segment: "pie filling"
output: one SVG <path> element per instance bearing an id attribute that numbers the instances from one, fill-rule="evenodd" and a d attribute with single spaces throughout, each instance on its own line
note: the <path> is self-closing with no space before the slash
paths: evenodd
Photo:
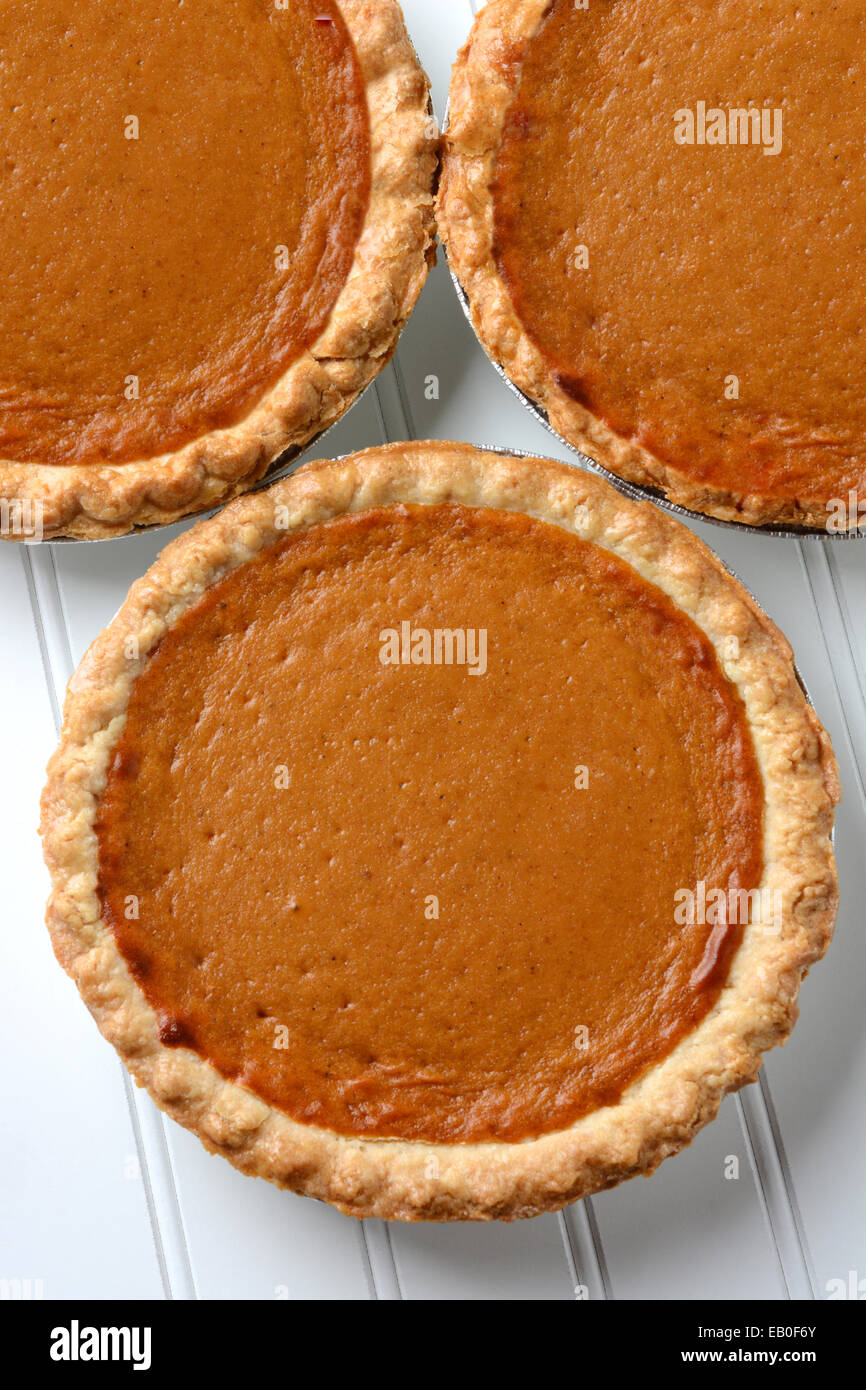
<path id="1" fill-rule="evenodd" d="M 862 348 L 866 259 L 866 182 L 861 175 L 866 12 L 858 0 L 818 8 L 767 0 L 759 8 L 709 0 L 596 0 L 584 11 L 569 0 L 556 0 L 526 54 L 494 175 L 496 258 L 520 318 L 564 390 L 617 433 L 698 481 L 740 495 L 828 500 L 866 489 L 866 395 Z"/>
<path id="2" fill-rule="evenodd" d="M 0 107 L 0 147 L 5 175 L 0 224 L 4 269 L 0 314 L 0 457 L 41 464 L 116 463 L 159 455 L 242 419 L 322 332 L 349 272 L 370 196 L 370 138 L 364 81 L 351 38 L 333 0 L 294 0 L 284 9 L 263 0 L 210 0 L 188 5 L 142 0 L 131 6 L 106 5 L 99 0 L 17 0 L 0 11 L 4 95 Z"/>
<path id="3" fill-rule="evenodd" d="M 703 632 L 659 590 L 611 553 L 522 514 L 443 505 L 394 507 L 349 515 L 284 539 L 213 586 L 168 632 L 134 683 L 126 722 L 114 752 L 96 821 L 103 916 L 158 1019 L 163 1043 L 194 1050 L 223 1074 L 299 1121 L 350 1135 L 447 1142 L 518 1140 L 557 1130 L 617 1097 L 702 1020 L 724 987 L 743 929 L 698 911 L 682 926 L 682 892 L 757 888 L 762 878 L 763 786 L 743 706 Z"/>

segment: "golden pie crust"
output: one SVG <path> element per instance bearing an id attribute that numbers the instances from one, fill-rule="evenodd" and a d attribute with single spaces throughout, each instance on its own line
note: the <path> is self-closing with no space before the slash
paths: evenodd
<path id="1" fill-rule="evenodd" d="M 757 1077 L 763 1051 L 785 1040 L 796 1020 L 799 982 L 830 943 L 839 893 L 830 836 L 839 783 L 830 743 L 801 690 L 788 644 L 751 598 L 696 536 L 649 504 L 632 502 L 591 474 L 546 460 L 513 458 L 457 444 L 417 443 L 373 449 L 339 462 L 320 462 L 266 490 L 243 498 L 175 540 L 131 591 L 120 613 L 91 647 L 69 687 L 60 746 L 50 764 L 41 828 L 53 885 L 47 918 L 56 955 L 79 988 L 100 1029 L 160 1107 L 243 1171 L 330 1203 L 349 1215 L 408 1220 L 488 1220 L 532 1217 L 655 1168 L 713 1118 L 724 1095 Z M 763 888 L 781 895 L 783 924 L 778 932 L 747 925 L 725 985 L 704 1019 L 621 1095 L 563 1129 L 517 1142 L 434 1143 L 347 1135 L 295 1120 L 221 1074 L 197 1052 L 161 1041 L 160 1021 L 131 972 L 102 913 L 96 819 L 136 678 L 161 641 L 212 585 L 289 536 L 340 517 L 401 505 L 451 505 L 520 513 L 580 537 L 626 562 L 701 627 L 743 703 L 764 787 Z"/>
<path id="2" fill-rule="evenodd" d="M 639 389 L 632 380 L 628 398 L 618 402 L 619 423 L 608 418 L 621 385 L 606 388 L 606 419 L 596 401 L 596 378 L 611 377 L 604 363 L 615 350 L 615 332 L 608 325 L 596 346 L 596 317 L 606 324 L 613 311 L 598 294 L 580 301 L 580 310 L 591 326 L 587 336 L 588 386 L 576 365 L 570 374 L 553 353 L 542 352 L 543 331 L 533 332 L 528 320 L 521 314 L 521 287 L 510 282 L 502 240 L 512 220 L 532 217 L 531 209 L 517 204 L 517 192 L 512 190 L 504 227 L 497 216 L 499 156 L 510 139 L 511 162 L 525 132 L 526 109 L 511 117 L 527 54 L 552 10 L 553 0 L 491 0 L 480 13 L 454 67 L 437 208 L 438 229 L 452 268 L 467 297 L 473 326 L 487 352 L 522 393 L 543 410 L 556 433 L 623 480 L 662 491 L 672 503 L 719 519 L 751 525 L 798 526 L 828 530 L 828 518 L 844 507 L 856 530 L 856 496 L 863 478 L 862 439 L 847 442 L 848 458 L 814 486 L 795 462 L 806 457 L 832 459 L 842 449 L 832 417 L 810 422 L 786 417 L 781 405 L 760 398 L 747 423 L 754 462 L 738 464 L 739 472 L 698 465 L 696 446 L 677 401 L 682 386 L 659 348 L 649 358 L 647 390 L 666 401 L 660 421 L 638 404 Z M 599 69 L 609 87 L 616 79 L 615 61 L 622 61 L 626 94 L 610 93 L 612 111 L 625 103 L 632 73 L 645 70 L 652 59 L 639 57 L 651 35 L 641 38 L 639 18 L 632 15 L 625 32 L 599 37 Z M 786 147 L 781 159 L 758 160 L 776 220 L 763 209 L 769 225 L 749 229 L 753 241 L 773 239 L 782 208 L 792 196 L 789 184 L 773 182 L 790 155 Z M 608 173 L 606 216 L 639 217 L 640 211 L 631 200 L 627 167 L 620 187 L 614 166 Z M 732 285 L 730 298 L 718 304 L 719 287 L 695 292 L 705 316 L 715 315 L 725 324 L 731 315 L 730 341 L 743 326 L 734 323 L 737 302 Z M 801 345 L 797 368 L 811 383 L 822 370 L 829 389 L 845 394 L 849 388 L 834 379 L 834 359 L 813 362 Z M 709 87 L 682 93 L 685 104 L 704 94 L 713 107 L 713 57 L 700 49 L 697 78 Z M 783 485 L 762 483 L 762 459 L 773 470 L 783 449 L 791 450 L 791 480 Z M 696 259 L 701 230 L 699 226 L 677 243 L 677 256 L 700 278 L 700 261 Z M 854 24 L 853 12 L 829 19 L 836 61 L 844 62 L 844 24 Z M 786 270 L 782 261 L 772 267 L 780 316 L 790 311 L 796 335 L 796 309 L 783 298 Z M 545 226 L 545 237 L 562 221 L 561 240 L 581 241 L 576 227 L 570 227 L 571 210 L 559 210 Z M 560 275 L 559 252 L 549 251 L 547 240 L 536 271 L 541 278 Z M 574 15 L 573 24 L 612 22 L 612 5 L 590 10 L 595 19 Z M 700 447 L 710 459 L 717 421 L 704 421 Z M 810 189 L 803 187 L 800 211 L 792 225 L 808 228 Z M 636 286 L 635 335 L 640 332 L 640 280 L 632 264 L 626 272 Z M 688 20 L 672 6 L 670 22 L 683 25 L 683 42 L 688 53 Z M 837 185 L 845 162 L 825 165 L 826 178 Z M 679 318 L 675 288 L 666 307 L 675 328 Z M 655 194 L 663 204 L 666 190 L 663 166 Z M 677 339 L 679 361 L 688 360 L 688 344 Z M 654 323 L 647 326 L 652 345 L 663 329 Z M 723 150 L 728 170 L 741 154 Z M 722 214 L 726 228 L 732 216 L 729 199 Z M 610 142 L 622 138 L 622 117 Z M 688 207 L 681 208 L 681 224 L 688 227 Z M 784 252 L 789 230 L 777 238 Z M 780 344 L 786 335 L 785 322 L 779 322 Z M 728 378 L 719 372 L 719 394 Z M 562 77 L 549 90 L 561 93 Z M 583 205 L 591 210 L 591 193 L 586 194 Z M 644 120 L 645 112 L 634 112 L 634 121 Z M 564 24 L 565 1 L 557 19 Z M 671 161 L 680 160 L 684 151 L 677 150 Z M 614 49 L 618 38 L 627 52 Z M 651 91 L 651 68 L 645 81 Z M 725 259 L 716 245 L 713 255 Z M 831 156 L 846 161 L 848 154 Z"/>
<path id="3" fill-rule="evenodd" d="M 411 44 L 398 0 L 334 0 L 355 50 L 365 88 L 370 130 L 370 197 L 350 269 L 324 329 L 238 423 L 210 431 L 161 455 L 111 464 L 99 461 L 59 465 L 0 459 L 0 500 L 17 505 L 41 504 L 44 538 L 66 537 L 100 539 L 123 534 L 138 526 L 169 523 L 223 502 L 254 485 L 285 451 L 302 447 L 343 415 L 390 359 L 434 261 L 433 187 L 438 155 L 438 135 L 430 113 L 429 84 Z"/>

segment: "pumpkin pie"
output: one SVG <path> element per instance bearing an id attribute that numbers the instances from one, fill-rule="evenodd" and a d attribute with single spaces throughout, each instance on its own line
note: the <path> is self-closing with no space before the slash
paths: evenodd
<path id="1" fill-rule="evenodd" d="M 112 8 L 93 0 L 55 0 L 49 5 L 5 6 L 0 18 L 5 94 L 0 116 L 4 187 L 0 221 L 5 270 L 0 305 L 0 500 L 42 505 L 44 535 L 100 538 L 206 509 L 251 486 L 285 451 L 299 449 L 340 417 L 388 360 L 419 293 L 432 258 L 432 195 L 438 147 L 427 87 L 395 0 L 215 0 L 184 6 L 159 0 Z"/>
<path id="2" fill-rule="evenodd" d="M 795 1021 L 800 980 L 831 938 L 838 891 L 830 838 L 838 776 L 828 740 L 803 694 L 785 640 L 705 546 L 678 522 L 584 471 L 440 443 L 397 445 L 318 465 L 238 501 L 171 544 L 132 592 L 73 677 L 43 803 L 43 842 L 54 885 L 47 918 L 55 950 L 105 1035 L 161 1107 L 243 1171 L 327 1201 L 355 1216 L 443 1220 L 529 1217 L 654 1168 L 714 1116 L 723 1096 L 756 1077 L 764 1050 L 784 1040 Z"/>
<path id="3" fill-rule="evenodd" d="M 658 490 L 675 503 L 731 522 L 841 529 L 840 514 L 856 529 L 866 494 L 866 378 L 863 362 L 866 194 L 862 157 L 866 14 L 856 2 L 808 9 L 787 0 L 747 7 L 704 0 L 489 0 L 455 66 L 439 210 L 440 231 L 485 349 L 566 440 L 622 479 Z"/>

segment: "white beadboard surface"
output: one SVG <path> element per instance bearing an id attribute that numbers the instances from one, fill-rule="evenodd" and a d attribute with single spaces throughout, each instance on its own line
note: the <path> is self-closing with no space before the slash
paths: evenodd
<path id="1" fill-rule="evenodd" d="M 774 540 L 700 524 L 696 529 L 749 586 L 792 641 L 801 671 L 838 751 L 845 795 L 837 832 L 843 903 L 834 946 L 804 986 L 801 1019 L 788 1047 L 771 1054 L 760 1084 L 726 1100 L 718 1120 L 650 1180 L 639 1179 L 558 1215 L 507 1226 L 408 1226 L 353 1222 L 323 1206 L 242 1177 L 157 1112 L 145 1094 L 137 1093 L 53 959 L 42 922 L 47 885 L 37 837 L 38 799 L 65 683 L 86 647 L 175 530 L 96 545 L 0 546 L 0 719 L 5 730 L 0 825 L 5 912 L 0 941 L 0 1035 L 4 1062 L 0 1090 L 0 1273 L 3 1291 L 45 1297 L 259 1299 L 825 1299 L 834 1281 L 866 1278 L 866 1013 L 861 1002 L 866 968 L 866 543 Z M 455 438 L 569 457 L 501 382 L 471 335 L 441 259 L 390 368 L 313 456 L 334 456 L 376 443 L 410 437 Z M 471 0 L 403 0 L 409 27 L 433 83 L 437 116 L 443 115 L 451 62 L 471 23 Z M 439 400 L 425 399 L 425 378 L 439 377 Z"/>

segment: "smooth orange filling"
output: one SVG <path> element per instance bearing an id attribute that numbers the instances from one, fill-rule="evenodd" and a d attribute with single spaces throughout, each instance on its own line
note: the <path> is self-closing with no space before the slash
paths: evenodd
<path id="1" fill-rule="evenodd" d="M 693 479 L 735 493 L 826 502 L 866 488 L 866 378 L 862 348 L 866 243 L 866 181 L 862 178 L 866 13 L 858 0 L 817 7 L 767 0 L 757 8 L 725 0 L 594 0 L 585 11 L 557 0 L 526 53 L 494 177 L 496 255 L 520 317 L 566 391 L 624 438 L 637 442 Z M 727 142 L 730 110 L 766 109 L 768 142 L 733 143 L 700 145 L 699 102 L 708 111 L 724 110 Z M 695 144 L 676 143 L 676 115 L 692 111 Z"/>
<path id="2" fill-rule="evenodd" d="M 186 5 L 147 0 L 121 7 L 92 0 L 19 1 L 0 10 L 3 81 L 0 127 L 4 180 L 0 214 L 4 290 L 0 299 L 0 457 L 44 464 L 120 462 L 162 454 L 243 418 L 323 330 L 348 274 L 367 206 L 370 184 L 369 127 L 364 83 L 353 44 L 333 0 L 295 0 L 284 9 L 267 0 L 212 0 Z"/>
<path id="3" fill-rule="evenodd" d="M 610 553 L 522 515 L 444 506 L 389 508 L 345 517 L 283 541 L 214 586 L 166 635 L 135 683 L 96 819 L 103 909 L 124 957 L 158 1015 L 164 1043 L 195 1049 L 220 1071 L 299 1120 L 346 1133 L 451 1142 L 522 1138 L 558 1129 L 619 1095 L 704 1017 L 724 984 L 743 926 L 677 925 L 676 895 L 699 884 L 753 889 L 762 877 L 762 784 L 742 705 L 703 633 L 655 587 Z M 464 630 L 466 663 L 455 643 L 452 664 L 436 664 L 435 633 Z M 431 663 L 403 663 L 403 652 L 424 656 L 427 631 Z"/>

